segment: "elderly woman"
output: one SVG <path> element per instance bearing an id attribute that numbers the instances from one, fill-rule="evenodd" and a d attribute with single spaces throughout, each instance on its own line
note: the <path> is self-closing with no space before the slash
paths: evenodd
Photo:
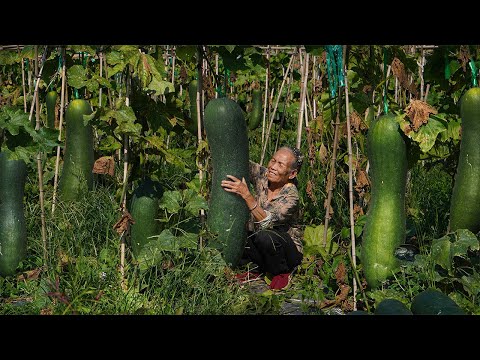
<path id="1" fill-rule="evenodd" d="M 268 273 L 273 276 L 269 288 L 276 289 L 281 289 L 288 285 L 291 272 L 301 263 L 303 256 L 303 246 L 301 238 L 301 231 L 298 225 L 299 211 L 299 197 L 296 177 L 302 165 L 303 157 L 298 149 L 285 146 L 277 150 L 266 167 L 250 161 L 250 180 L 254 187 L 255 197 L 250 191 L 245 179 L 239 179 L 230 175 L 226 176 L 231 180 L 223 180 L 221 185 L 225 190 L 239 195 L 244 199 L 252 215 L 249 224 L 250 235 L 247 240 L 244 256 L 247 262 L 252 262 L 256 264 L 260 273 Z"/>

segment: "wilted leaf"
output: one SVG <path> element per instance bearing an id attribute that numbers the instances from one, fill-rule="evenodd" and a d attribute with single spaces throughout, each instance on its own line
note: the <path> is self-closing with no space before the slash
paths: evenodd
<path id="1" fill-rule="evenodd" d="M 109 174 L 110 176 L 114 176 L 114 164 L 115 166 L 114 160 L 112 156 L 104 156 L 97 159 L 94 164 L 92 172 L 98 174 Z"/>

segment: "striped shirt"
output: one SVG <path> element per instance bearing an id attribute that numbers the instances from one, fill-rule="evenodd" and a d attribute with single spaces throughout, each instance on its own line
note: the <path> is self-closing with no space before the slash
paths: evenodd
<path id="1" fill-rule="evenodd" d="M 257 231 L 263 229 L 275 228 L 288 233 L 295 244 L 299 252 L 303 253 L 302 230 L 298 224 L 299 220 L 299 195 L 297 187 L 292 183 L 288 183 L 283 186 L 278 194 L 269 201 L 268 198 L 268 187 L 267 168 L 250 160 L 249 169 L 250 181 L 254 187 L 255 195 L 258 204 L 267 214 L 266 218 L 257 223 L 251 214 L 248 226 L 250 231 Z"/>

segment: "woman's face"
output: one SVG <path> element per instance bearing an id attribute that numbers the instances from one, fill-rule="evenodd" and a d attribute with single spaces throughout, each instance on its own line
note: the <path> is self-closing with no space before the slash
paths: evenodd
<path id="1" fill-rule="evenodd" d="M 267 166 L 267 176 L 268 180 L 272 183 L 279 184 L 283 184 L 287 183 L 290 179 L 294 178 L 296 174 L 296 170 L 291 170 L 291 165 L 295 159 L 294 155 L 290 151 L 286 149 L 279 149 L 273 156 L 269 162 Z"/>

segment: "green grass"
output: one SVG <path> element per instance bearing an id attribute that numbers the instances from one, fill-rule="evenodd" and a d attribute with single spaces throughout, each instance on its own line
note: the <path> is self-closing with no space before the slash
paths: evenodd
<path id="1" fill-rule="evenodd" d="M 246 310 L 245 302 L 248 298 L 246 290 L 234 285 L 225 274 L 225 266 L 218 253 L 211 249 L 165 252 L 163 263 L 170 266 L 152 267 L 143 272 L 132 258 L 127 245 L 125 275 L 127 287 L 122 289 L 119 269 L 120 261 L 120 239 L 113 226 L 120 216 L 112 188 L 97 186 L 78 202 L 69 203 L 57 202 L 54 217 L 51 213 L 51 189 L 45 191 L 47 248 L 48 252 L 47 267 L 35 278 L 22 280 L 14 276 L 0 279 L 0 314 L 7 314 L 174 314 L 233 314 Z M 25 213 L 27 221 L 28 243 L 27 257 L 20 265 L 18 275 L 41 268 L 43 261 L 43 245 L 41 233 L 40 208 L 36 194 L 29 193 L 25 202 Z"/>

